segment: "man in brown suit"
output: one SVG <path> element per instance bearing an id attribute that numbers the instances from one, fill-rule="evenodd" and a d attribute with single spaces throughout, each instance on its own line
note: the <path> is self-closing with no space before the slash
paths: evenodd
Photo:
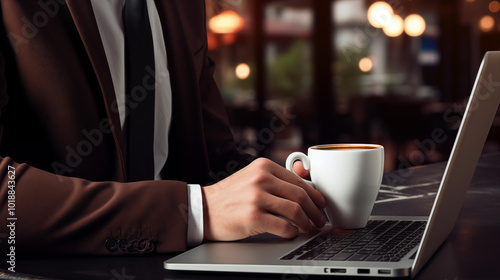
<path id="1" fill-rule="evenodd" d="M 183 251 L 187 248 L 189 212 L 188 183 L 202 184 L 202 232 L 204 240 L 236 240 L 268 231 L 289 239 L 296 236 L 299 229 L 308 231 L 325 224 L 320 208 L 326 206 L 322 196 L 290 172 L 265 159 L 254 160 L 251 156 L 239 153 L 233 141 L 221 98 L 212 76 L 214 65 L 207 55 L 205 6 L 203 0 L 150 0 L 159 15 L 168 61 L 163 61 L 169 70 L 172 99 L 171 110 L 171 123 L 168 135 L 168 158 L 161 170 L 162 180 L 128 181 L 125 137 L 116 98 L 122 93 L 117 91 L 109 62 L 112 55 L 105 50 L 95 9 L 88 0 L 1 0 L 0 41 L 0 122 L 2 131 L 0 147 L 0 233 L 11 235 L 4 223 L 8 221 L 15 224 L 15 245 L 0 239 L 0 250 L 3 255 L 13 245 L 18 253 L 106 254 Z M 214 183 L 215 175 L 239 171 L 224 180 Z M 277 216 L 288 218 L 291 223 Z"/>

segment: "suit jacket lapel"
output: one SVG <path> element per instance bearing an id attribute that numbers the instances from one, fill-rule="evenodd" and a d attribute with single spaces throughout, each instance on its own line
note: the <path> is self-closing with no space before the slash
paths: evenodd
<path id="1" fill-rule="evenodd" d="M 125 181 L 125 169 L 124 140 L 120 122 L 118 110 L 112 108 L 116 100 L 112 79 L 99 31 L 92 8 L 91 1 L 79 1 L 66 0 L 69 9 L 89 57 L 100 85 L 104 100 L 109 121 L 113 127 L 113 135 L 117 151 L 116 179 Z"/>

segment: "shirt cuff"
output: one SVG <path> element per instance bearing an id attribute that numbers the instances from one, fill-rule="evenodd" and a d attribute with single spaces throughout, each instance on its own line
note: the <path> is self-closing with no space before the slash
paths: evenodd
<path id="1" fill-rule="evenodd" d="M 192 184 L 188 184 L 188 218 L 187 241 L 187 245 L 189 248 L 194 247 L 200 244 L 203 240 L 203 206 L 201 189 L 201 185 Z"/>

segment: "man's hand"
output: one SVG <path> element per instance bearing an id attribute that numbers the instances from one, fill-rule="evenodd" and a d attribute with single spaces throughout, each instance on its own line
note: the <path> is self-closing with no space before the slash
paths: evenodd
<path id="1" fill-rule="evenodd" d="M 203 197 L 205 206 L 204 215 L 204 240 L 232 241 L 267 232 L 286 238 L 296 237 L 300 229 L 305 232 L 309 232 L 324 226 L 326 221 L 320 208 L 325 208 L 326 202 L 322 195 L 291 172 L 268 160 L 262 158 L 256 160 L 248 166 L 222 181 L 213 185 L 202 188 Z"/>

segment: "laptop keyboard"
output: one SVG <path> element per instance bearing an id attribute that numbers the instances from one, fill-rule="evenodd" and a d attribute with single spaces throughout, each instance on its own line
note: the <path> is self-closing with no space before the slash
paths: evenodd
<path id="1" fill-rule="evenodd" d="M 420 243 L 426 223 L 425 221 L 393 221 L 371 220 L 364 229 L 352 230 L 333 229 L 323 233 L 281 258 L 281 260 L 292 260 L 345 261 L 374 261 L 395 262 L 399 261 L 414 248 Z"/>

